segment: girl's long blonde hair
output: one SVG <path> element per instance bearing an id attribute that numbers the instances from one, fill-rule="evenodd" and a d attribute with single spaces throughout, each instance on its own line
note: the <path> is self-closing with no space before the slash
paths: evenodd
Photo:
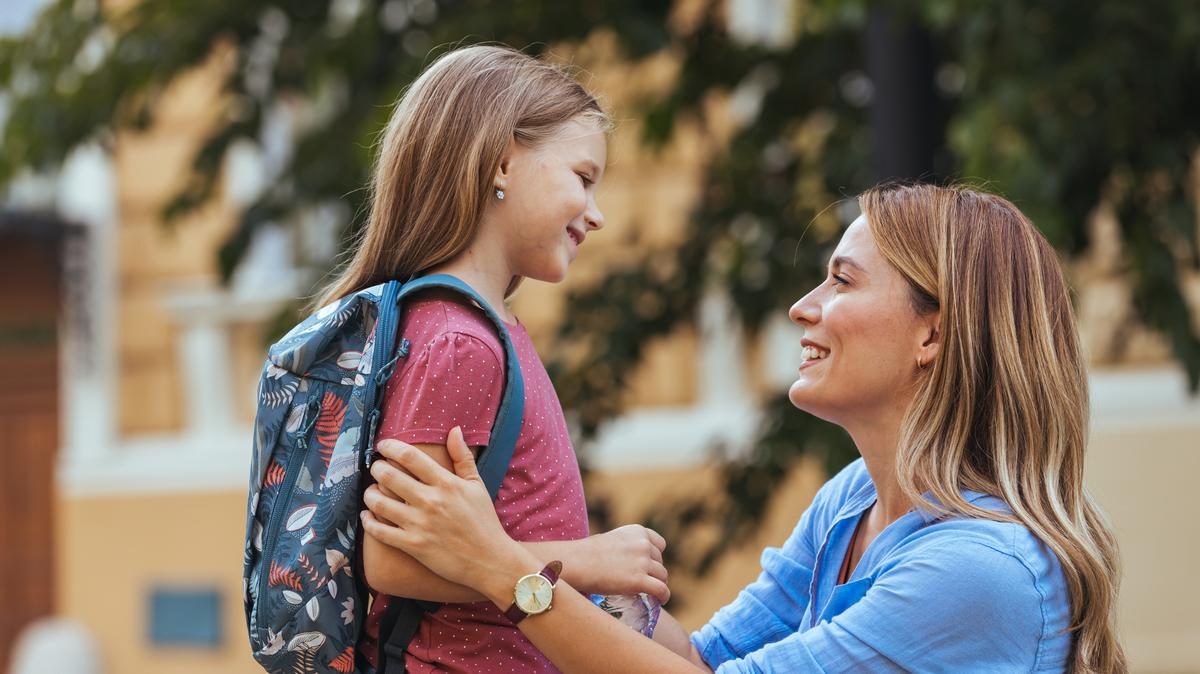
<path id="1" fill-rule="evenodd" d="M 562 125 L 581 116 L 594 119 L 605 130 L 610 124 L 598 101 L 563 68 L 503 46 L 480 45 L 450 51 L 431 64 L 400 98 L 382 137 L 370 186 L 372 202 L 369 219 L 354 245 L 352 258 L 318 297 L 314 306 L 321 306 L 366 287 L 392 279 L 403 280 L 451 260 L 466 249 L 475 237 L 486 202 L 494 196 L 492 179 L 511 140 L 533 147 L 550 138 Z"/>
<path id="2" fill-rule="evenodd" d="M 935 361 L 921 371 L 917 393 L 903 425 L 897 464 L 899 481 L 908 497 L 932 510 L 981 518 L 1014 520 L 1024 525 L 1055 553 L 1064 572 L 1071 600 L 1074 671 L 1112 673 L 1128 669 L 1115 630 L 1115 608 L 1119 577 L 1117 545 L 1109 524 L 1083 485 L 1089 404 L 1085 368 L 1067 284 L 1054 250 L 1023 214 L 1006 199 L 964 188 L 923 185 L 892 186 L 869 189 L 858 200 L 881 254 L 909 281 L 914 308 L 924 314 L 940 310 L 941 348 Z M 1013 511 L 1011 518 L 970 505 L 960 494 L 965 488 L 1001 497 Z M 927 492 L 941 505 L 921 500 Z"/>

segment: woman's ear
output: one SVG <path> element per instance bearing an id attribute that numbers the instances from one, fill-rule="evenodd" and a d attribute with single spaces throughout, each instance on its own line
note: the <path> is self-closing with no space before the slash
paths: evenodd
<path id="1" fill-rule="evenodd" d="M 921 336 L 922 341 L 918 350 L 917 360 L 923 367 L 934 361 L 940 352 L 941 341 L 940 320 L 940 311 L 936 311 L 922 318 L 920 322 L 922 331 Z"/>

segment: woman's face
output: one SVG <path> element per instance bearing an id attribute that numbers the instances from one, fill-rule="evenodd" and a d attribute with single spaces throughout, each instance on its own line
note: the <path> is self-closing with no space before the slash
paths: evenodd
<path id="1" fill-rule="evenodd" d="M 494 210 L 503 217 L 504 244 L 513 274 L 550 282 L 564 280 L 569 265 L 575 258 L 588 233 L 603 227 L 603 216 L 596 202 L 596 190 L 604 172 L 606 160 L 606 135 L 595 123 L 584 118 L 564 123 L 553 136 L 533 149 L 514 143 L 497 179 L 504 188 L 505 198 Z"/>
<path id="2" fill-rule="evenodd" d="M 795 407 L 842 426 L 856 419 L 866 419 L 881 412 L 902 412 L 907 408 L 918 371 L 918 357 L 926 364 L 936 355 L 936 315 L 919 316 L 912 303 L 908 283 L 880 253 L 864 216 L 856 219 L 845 232 L 830 260 L 827 279 L 792 306 L 788 316 L 805 329 L 803 360 L 796 379 L 788 393 Z"/>

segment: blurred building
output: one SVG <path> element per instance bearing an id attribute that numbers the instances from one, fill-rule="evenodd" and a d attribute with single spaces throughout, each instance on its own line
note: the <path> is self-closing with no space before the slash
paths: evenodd
<path id="1" fill-rule="evenodd" d="M 22 626 L 42 615 L 56 615 L 80 625 L 99 650 L 101 671 L 125 674 L 260 671 L 249 655 L 241 597 L 242 541 L 255 384 L 264 352 L 266 325 L 285 303 L 310 287 L 295 263 L 297 247 L 331 245 L 330 219 L 316 212 L 311 223 L 262 232 L 229 287 L 217 283 L 216 252 L 236 223 L 238 208 L 270 174 L 281 148 L 243 148 L 226 164 L 220 198 L 168 230 L 158 217 L 214 115 L 220 53 L 208 65 L 177 82 L 149 131 L 119 136 L 111 154 L 83 147 L 53 180 L 24 184 L 0 222 L 0 295 L 5 317 L 0 323 L 0 421 L 10 462 L 0 479 L 3 596 L 31 609 L 0 618 L 0 643 L 9 644 Z M 1128 294 L 1116 273 L 1121 251 L 1103 247 L 1111 216 L 1097 208 L 1097 252 L 1078 268 L 1082 330 L 1094 361 L 1090 485 L 1117 525 L 1125 566 L 1120 618 L 1124 639 L 1136 672 L 1200 672 L 1200 590 L 1184 581 L 1200 551 L 1191 514 L 1191 476 L 1200 473 L 1200 409 L 1160 340 L 1128 324 Z M 715 294 L 703 306 L 696 330 L 684 330 L 655 344 L 630 393 L 631 411 L 605 429 L 591 458 L 598 470 L 588 489 L 618 495 L 616 517 L 631 521 L 666 495 L 713 485 L 708 448 L 715 437 L 744 438 L 755 428 L 755 400 L 787 384 L 798 360 L 798 333 L 781 318 L 757 343 L 748 343 L 727 320 L 728 306 Z M 639 149 L 637 124 L 625 120 L 611 143 L 609 172 L 600 198 L 609 223 L 572 271 L 572 283 L 586 284 L 622 253 L 623 228 L 648 222 L 663 243 L 677 236 L 695 198 L 712 133 L 684 126 L 670 146 L 653 155 Z M 679 617 L 695 627 L 755 576 L 761 547 L 781 543 L 824 478 L 816 462 L 804 462 L 789 478 L 753 544 L 729 555 L 703 583 L 680 578 L 690 600 Z M 650 62 L 634 69 L 608 59 L 603 37 L 583 46 L 597 88 L 616 108 L 671 76 L 670 62 Z M 564 299 L 563 288 L 529 283 L 518 294 L 514 307 L 537 339 L 550 339 Z M 741 30 L 771 30 L 779 23 L 745 20 Z M 1200 315 L 1200 279 L 1189 278 L 1189 292 Z"/>

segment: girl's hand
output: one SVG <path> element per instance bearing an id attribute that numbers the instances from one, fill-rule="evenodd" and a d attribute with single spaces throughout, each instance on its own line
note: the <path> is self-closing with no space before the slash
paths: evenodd
<path id="1" fill-rule="evenodd" d="M 663 562 L 662 553 L 666 546 L 665 540 L 657 532 L 639 525 L 627 525 L 587 538 L 588 552 L 584 568 L 577 570 L 577 576 L 576 585 L 584 591 L 609 595 L 630 595 L 644 592 L 656 598 L 662 603 L 669 601 L 668 574 Z"/>
<path id="2" fill-rule="evenodd" d="M 378 489 L 368 489 L 363 498 L 367 507 L 362 516 L 364 529 L 378 540 L 406 552 L 443 578 L 473 588 L 506 607 L 512 600 L 512 587 L 517 577 L 498 576 L 498 569 L 528 569 L 523 573 L 534 573 L 539 568 L 537 559 L 510 538 L 500 524 L 489 494 L 476 469 L 474 456 L 465 443 L 460 428 L 456 427 L 448 436 L 447 447 L 457 475 L 448 472 L 418 448 L 395 440 L 383 440 L 376 448 L 389 460 L 373 462 L 371 473 L 380 486 L 397 495 L 397 499 L 386 498 Z"/>

